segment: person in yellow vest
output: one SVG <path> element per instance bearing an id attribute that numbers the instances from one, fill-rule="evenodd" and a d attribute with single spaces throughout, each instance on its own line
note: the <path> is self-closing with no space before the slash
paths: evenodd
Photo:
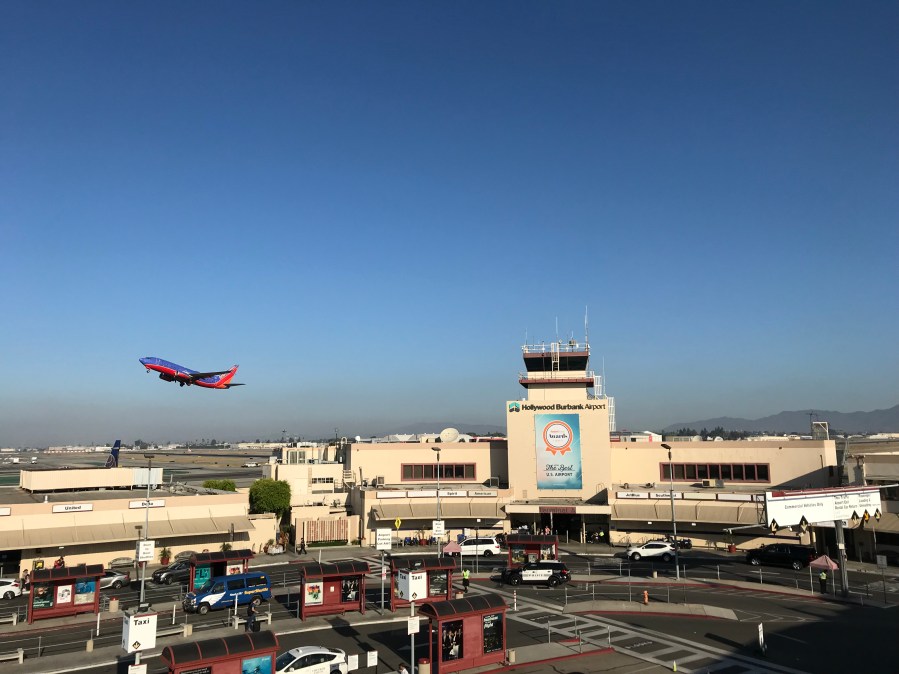
<path id="1" fill-rule="evenodd" d="M 462 574 L 462 580 L 464 592 L 468 593 L 470 582 L 470 573 L 469 569 L 463 569 Z"/>
<path id="2" fill-rule="evenodd" d="M 819 575 L 820 591 L 822 594 L 826 594 L 827 590 L 827 573 L 823 569 Z"/>

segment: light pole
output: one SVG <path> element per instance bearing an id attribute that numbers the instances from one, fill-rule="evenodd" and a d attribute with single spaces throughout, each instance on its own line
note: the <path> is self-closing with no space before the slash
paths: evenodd
<path id="1" fill-rule="evenodd" d="M 482 519 L 478 518 L 476 520 L 476 539 L 479 539 L 479 528 L 481 520 Z M 479 556 L 477 553 L 475 556 L 476 573 L 478 573 L 478 560 Z"/>
<path id="2" fill-rule="evenodd" d="M 664 443 L 660 446 L 668 451 L 668 460 L 670 484 L 670 498 L 672 525 L 672 542 L 674 547 L 676 574 L 676 579 L 680 580 L 679 567 L 679 559 L 675 510 L 674 500 L 673 481 L 672 449 L 670 445 Z"/>
<path id="3" fill-rule="evenodd" d="M 148 459 L 147 488 L 147 494 L 145 504 L 145 523 L 143 529 L 143 540 L 148 541 L 149 519 L 150 497 L 152 474 L 152 455 L 144 455 L 144 458 Z M 148 608 L 145 602 L 145 581 L 147 561 L 143 561 L 141 568 L 141 582 L 139 606 L 142 610 Z"/>
<path id="4" fill-rule="evenodd" d="M 438 444 L 431 449 L 437 453 L 437 500 L 436 498 L 437 506 L 437 521 L 441 521 L 440 498 L 440 455 L 441 447 Z M 442 536 L 437 536 L 437 553 L 438 559 L 441 555 L 441 540 Z"/>

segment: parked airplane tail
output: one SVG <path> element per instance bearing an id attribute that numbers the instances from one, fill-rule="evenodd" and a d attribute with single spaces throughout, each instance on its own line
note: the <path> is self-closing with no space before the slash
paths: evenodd
<path id="1" fill-rule="evenodd" d="M 107 468 L 111 468 L 118 467 L 119 453 L 121 444 L 121 440 L 116 440 L 107 458 L 105 466 Z"/>

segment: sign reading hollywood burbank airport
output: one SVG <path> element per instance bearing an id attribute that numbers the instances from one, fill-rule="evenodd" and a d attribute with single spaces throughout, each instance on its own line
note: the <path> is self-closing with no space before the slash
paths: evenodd
<path id="1" fill-rule="evenodd" d="M 567 489 L 578 490 L 582 488 L 582 473 L 579 418 L 578 414 L 534 414 L 537 470 L 537 489 Z"/>
<path id="2" fill-rule="evenodd" d="M 813 524 L 820 522 L 832 522 L 838 520 L 848 520 L 855 516 L 861 519 L 866 511 L 871 518 L 881 507 L 879 487 L 847 487 L 813 490 L 765 492 L 767 524 L 771 527 L 773 523 L 781 527 L 797 525 L 802 523 Z"/>

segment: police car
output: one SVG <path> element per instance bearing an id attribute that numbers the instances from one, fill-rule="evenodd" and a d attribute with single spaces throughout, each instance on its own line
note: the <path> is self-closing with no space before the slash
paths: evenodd
<path id="1" fill-rule="evenodd" d="M 553 587 L 569 581 L 571 577 L 570 571 L 564 563 L 559 561 L 539 561 L 527 563 L 517 568 L 505 569 L 502 574 L 504 582 L 513 585 L 519 585 L 523 583 L 532 584 L 543 584 Z"/>

